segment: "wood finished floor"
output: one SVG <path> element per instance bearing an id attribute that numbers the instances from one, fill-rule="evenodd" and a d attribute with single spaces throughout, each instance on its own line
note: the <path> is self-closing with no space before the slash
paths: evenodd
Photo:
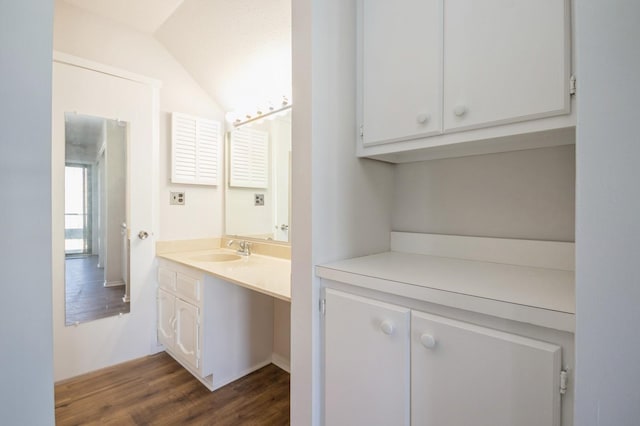
<path id="1" fill-rule="evenodd" d="M 82 257 L 70 257 L 65 260 L 65 309 L 66 313 L 65 324 L 71 325 L 130 312 L 130 303 L 126 303 L 122 300 L 125 290 L 124 286 L 112 287 L 104 287 L 104 269 L 97 267 L 97 256 L 86 256 Z"/>
<path id="2" fill-rule="evenodd" d="M 65 381 L 55 386 L 55 409 L 56 425 L 215 425 L 289 425 L 289 374 L 272 364 L 215 391 L 211 392 L 169 356 L 165 353 L 161 353 Z"/>

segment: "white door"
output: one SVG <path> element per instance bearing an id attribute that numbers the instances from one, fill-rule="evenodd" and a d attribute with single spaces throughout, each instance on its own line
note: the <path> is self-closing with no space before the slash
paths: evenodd
<path id="1" fill-rule="evenodd" d="M 326 294 L 325 339 L 325 424 L 335 426 L 365 425 L 370 426 L 409 425 L 409 309 L 328 289 Z"/>
<path id="2" fill-rule="evenodd" d="M 176 299 L 175 306 L 175 344 L 174 348 L 177 355 L 191 366 L 197 369 L 199 366 L 199 332 L 198 309 L 197 307 L 180 299 Z"/>
<path id="3" fill-rule="evenodd" d="M 56 381 L 147 355 L 156 347 L 156 300 L 153 266 L 155 253 L 153 233 L 155 224 L 158 152 L 158 89 L 153 82 L 134 81 L 138 76 L 123 72 L 128 78 L 114 76 L 121 71 L 63 55 L 55 55 L 61 59 L 53 62 L 52 124 L 52 187 L 53 255 L 54 371 Z M 128 136 L 126 197 L 128 203 L 127 222 L 130 232 L 130 314 L 83 323 L 76 327 L 65 327 L 64 244 L 64 211 L 65 111 L 127 122 Z M 137 236 L 140 231 L 148 233 L 148 238 L 142 240 Z M 88 68 L 92 67 L 104 69 L 100 72 Z M 75 62 L 82 66 L 69 65 Z"/>
<path id="4" fill-rule="evenodd" d="M 569 76 L 570 70 L 568 0 L 524 0 L 516 1 L 494 0 L 453 0 L 444 2 L 444 131 L 467 129 L 561 114 L 569 112 Z"/>
<path id="5" fill-rule="evenodd" d="M 157 303 L 158 315 L 158 323 L 157 327 L 158 333 L 158 339 L 159 343 L 170 349 L 173 349 L 175 338 L 174 322 L 175 320 L 175 304 L 176 298 L 171 294 L 161 289 L 158 289 Z"/>
<path id="6" fill-rule="evenodd" d="M 560 403 L 559 382 L 561 359 L 561 348 L 555 345 L 458 321 L 413 311 L 411 321 L 411 388 L 412 425 L 457 426 L 558 426 L 560 422 Z"/>
<path id="7" fill-rule="evenodd" d="M 363 144 L 368 145 L 403 140 L 440 133 L 442 100 L 441 90 L 442 70 L 442 0 L 405 0 L 400 2 L 385 0 L 361 0 L 362 24 L 361 44 L 362 60 L 362 86 Z"/>

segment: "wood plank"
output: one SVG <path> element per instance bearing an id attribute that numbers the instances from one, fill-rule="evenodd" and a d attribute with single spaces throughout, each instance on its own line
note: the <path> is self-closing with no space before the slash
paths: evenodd
<path id="1" fill-rule="evenodd" d="M 263 425 L 289 425 L 289 374 L 272 364 L 211 393 L 188 372 L 164 352 L 155 355 L 98 371 L 56 384 L 55 388 L 56 412 L 56 425 L 102 424 L 125 425 L 236 425 L 240 424 Z"/>

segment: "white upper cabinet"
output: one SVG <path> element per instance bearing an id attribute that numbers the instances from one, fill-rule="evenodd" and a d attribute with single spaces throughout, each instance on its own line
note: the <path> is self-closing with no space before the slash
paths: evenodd
<path id="1" fill-rule="evenodd" d="M 566 129 L 575 127 L 575 114 L 571 114 L 571 37 L 570 0 L 401 0 L 359 0 L 358 27 L 358 118 L 359 134 L 358 155 L 394 162 L 415 161 L 576 143 L 564 134 L 559 137 L 525 137 L 537 132 Z"/>
<path id="2" fill-rule="evenodd" d="M 445 0 L 444 8 L 444 130 L 448 131 L 467 129 L 569 113 L 569 91 L 570 67 L 568 51 L 569 29 L 569 18 L 566 3 L 561 0 Z"/>
<path id="3" fill-rule="evenodd" d="M 441 133 L 442 122 L 442 97 L 441 90 L 442 56 L 442 0 L 408 0 L 400 2 L 385 0 L 365 0 L 361 3 L 362 11 L 362 65 L 361 69 L 362 87 L 362 131 L 364 144 L 369 145 L 403 140 Z"/>

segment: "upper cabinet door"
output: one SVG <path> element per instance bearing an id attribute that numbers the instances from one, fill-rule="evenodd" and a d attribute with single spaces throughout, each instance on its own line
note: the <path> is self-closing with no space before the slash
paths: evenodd
<path id="1" fill-rule="evenodd" d="M 417 138 L 441 133 L 442 125 L 442 94 L 441 90 L 442 70 L 442 0 L 361 0 L 360 68 L 362 83 L 361 104 L 363 145 L 372 145 Z"/>
<path id="2" fill-rule="evenodd" d="M 570 22 L 568 0 L 445 0 L 444 12 L 444 131 L 463 130 L 569 113 L 570 46 Z"/>

